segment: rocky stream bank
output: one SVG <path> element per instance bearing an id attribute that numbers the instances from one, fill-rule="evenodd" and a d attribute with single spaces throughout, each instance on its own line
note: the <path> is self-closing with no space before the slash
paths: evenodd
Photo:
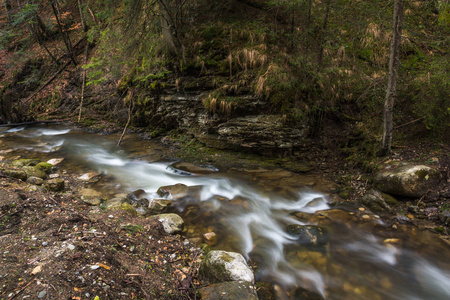
<path id="1" fill-rule="evenodd" d="M 16 157 L 12 151 L 5 149 L 1 151 L 0 230 L 0 248 L 2 257 L 0 299 L 53 299 L 197 299 L 217 299 L 218 295 L 227 295 L 229 299 L 272 299 L 277 296 L 277 285 L 255 281 L 253 273 L 242 256 L 232 252 L 209 251 L 217 243 L 214 231 L 199 236 L 187 238 L 182 219 L 170 210 L 173 201 L 182 201 L 187 194 L 196 193 L 195 189 L 181 184 L 161 187 L 158 191 L 161 199 L 145 199 L 141 190 L 105 198 L 91 186 L 106 175 L 96 172 L 74 174 L 58 166 L 60 160 L 42 161 Z M 418 168 L 419 162 L 406 162 L 400 159 L 384 162 L 370 184 L 361 185 L 361 180 L 342 182 L 342 178 L 362 175 L 336 172 L 340 177 L 325 189 L 331 201 L 332 209 L 311 214 L 299 212 L 294 215 L 300 221 L 308 220 L 318 226 L 288 226 L 287 231 L 306 244 L 328 244 L 326 229 L 331 223 L 358 223 L 360 227 L 379 226 L 379 219 L 384 220 L 383 228 L 390 228 L 385 243 L 401 243 L 394 232 L 410 232 L 410 228 L 429 231 L 431 235 L 448 242 L 449 224 L 448 157 L 442 156 Z M 296 288 L 288 295 L 293 299 L 322 299 L 319 294 Z M 208 172 L 200 167 L 190 164 L 174 166 L 181 172 Z M 293 177 L 287 172 L 268 165 L 274 174 L 280 173 L 282 178 Z M 220 155 L 211 155 L 211 160 L 221 160 Z M 254 169 L 253 176 L 259 176 L 260 169 Z M 304 253 L 304 260 L 313 259 Z M 237 265 L 229 265 L 230 261 L 236 261 Z M 210 246 L 202 249 L 199 245 Z M 317 185 L 313 182 L 304 185 Z"/>

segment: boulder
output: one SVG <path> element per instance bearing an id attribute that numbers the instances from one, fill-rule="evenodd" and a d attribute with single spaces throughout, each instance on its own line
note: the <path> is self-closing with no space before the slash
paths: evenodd
<path id="1" fill-rule="evenodd" d="M 25 181 L 28 177 L 25 171 L 21 170 L 17 170 L 7 169 L 2 171 L 2 174 L 6 176 L 18 179 Z"/>
<path id="2" fill-rule="evenodd" d="M 63 191 L 65 187 L 65 183 L 64 180 L 57 178 L 53 179 L 51 179 L 46 182 L 45 186 L 47 190 L 55 192 Z"/>
<path id="3" fill-rule="evenodd" d="M 249 300 L 259 300 L 256 290 L 255 286 L 249 282 L 243 281 L 227 281 L 229 282 L 224 282 L 210 285 L 199 289 L 199 293 L 202 300 L 214 300 L 218 299 L 229 300 L 240 300 L 244 299 Z"/>
<path id="4" fill-rule="evenodd" d="M 26 173 L 28 177 L 36 177 L 44 179 L 46 177 L 46 173 L 43 171 L 34 166 L 25 166 L 21 168 L 26 172 Z"/>
<path id="5" fill-rule="evenodd" d="M 150 202 L 150 206 L 149 207 L 151 212 L 156 213 L 162 213 L 166 211 L 172 205 L 172 201 L 171 200 L 161 199 L 154 199 Z"/>
<path id="6" fill-rule="evenodd" d="M 378 189 L 386 193 L 396 195 L 410 197 L 419 198 L 426 194 L 428 190 L 432 189 L 438 185 L 441 179 L 439 170 L 436 168 L 423 165 L 406 165 L 394 169 L 386 170 L 380 172 L 375 175 L 374 181 Z"/>
<path id="7" fill-rule="evenodd" d="M 14 160 L 11 164 L 12 166 L 22 168 L 20 167 L 29 166 L 34 166 L 36 165 L 41 161 L 37 159 L 17 159 L 19 160 Z"/>
<path id="8" fill-rule="evenodd" d="M 211 282 L 234 281 L 244 281 L 254 283 L 254 274 L 247 264 L 244 258 L 241 254 L 233 252 L 229 252 L 218 250 L 213 250 L 208 253 L 203 260 L 200 269 L 200 271 L 204 278 Z"/>
<path id="9" fill-rule="evenodd" d="M 184 221 L 183 220 L 179 215 L 175 214 L 161 214 L 157 216 L 157 219 L 161 222 L 166 233 L 172 234 L 183 231 L 182 230 L 184 225 Z"/>
<path id="10" fill-rule="evenodd" d="M 51 171 L 53 167 L 53 165 L 49 163 L 45 162 L 40 162 L 34 167 L 37 169 L 46 173 L 47 174 L 49 174 Z"/>
<path id="11" fill-rule="evenodd" d="M 32 176 L 30 177 L 25 181 L 28 183 L 35 185 L 42 185 L 44 181 L 42 178 L 39 178 L 37 177 Z"/>
<path id="12" fill-rule="evenodd" d="M 117 209 L 121 208 L 122 204 L 126 201 L 126 198 L 124 197 L 117 197 L 106 201 L 105 206 L 106 209 Z"/>
<path id="13" fill-rule="evenodd" d="M 174 199 L 178 198 L 176 199 L 182 198 L 188 195 L 189 187 L 183 184 L 174 184 L 176 185 L 164 186 L 160 187 L 157 191 L 157 194 L 162 197 L 165 197 L 171 195 Z"/>

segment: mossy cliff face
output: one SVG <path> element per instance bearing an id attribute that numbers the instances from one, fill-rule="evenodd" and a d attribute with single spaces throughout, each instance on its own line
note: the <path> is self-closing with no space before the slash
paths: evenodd
<path id="1" fill-rule="evenodd" d="M 406 165 L 395 169 L 382 171 L 376 174 L 374 178 L 376 185 L 380 190 L 389 194 L 419 198 L 426 194 L 427 191 L 438 185 L 441 178 L 439 170 L 423 165 Z"/>

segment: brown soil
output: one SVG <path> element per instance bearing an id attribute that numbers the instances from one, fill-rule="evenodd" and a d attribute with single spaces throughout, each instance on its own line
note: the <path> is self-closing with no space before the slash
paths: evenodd
<path id="1" fill-rule="evenodd" d="M 104 211 L 97 207 L 92 208 L 81 203 L 69 193 L 26 192 L 26 183 L 3 177 L 0 181 L 1 188 L 0 193 L 0 299 L 93 299 L 97 296 L 101 299 L 192 299 L 198 282 L 196 277 L 200 255 L 200 250 L 177 236 L 167 235 L 158 221 L 154 219 L 134 218 L 124 210 Z"/>

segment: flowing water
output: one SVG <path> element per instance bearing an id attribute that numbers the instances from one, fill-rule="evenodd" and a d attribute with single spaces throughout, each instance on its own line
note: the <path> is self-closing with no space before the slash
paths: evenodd
<path id="1" fill-rule="evenodd" d="M 430 233 L 420 231 L 413 227 L 399 225 L 396 229 L 387 226 L 374 215 L 365 221 L 357 217 L 358 213 L 334 207 L 324 192 L 326 185 L 316 184 L 314 190 L 308 187 L 311 181 L 324 182 L 319 178 L 297 175 L 281 170 L 267 170 L 260 168 L 249 170 L 232 169 L 219 171 L 210 165 L 208 175 L 196 175 L 169 167 L 174 161 L 167 161 L 166 148 L 150 141 L 128 136 L 121 147 L 116 147 L 117 136 L 104 136 L 60 126 L 6 128 L 0 131 L 0 156 L 47 159 L 56 158 L 65 158 L 58 168 L 76 174 L 93 171 L 99 171 L 106 175 L 94 187 L 102 191 L 105 198 L 111 198 L 118 194 L 143 189 L 147 194 L 147 199 L 160 198 L 156 193 L 159 187 L 181 183 L 190 187 L 188 195 L 181 201 L 175 201 L 175 208 L 187 224 L 184 234 L 191 238 L 200 237 L 207 232 L 214 231 L 219 237 L 213 248 L 240 252 L 254 265 L 257 280 L 273 283 L 279 299 L 303 299 L 306 289 L 326 299 L 450 299 L 450 248 Z M 291 224 L 304 225 L 317 225 L 326 231 L 323 243 L 306 243 L 301 239 L 287 233 L 286 226 Z"/>

